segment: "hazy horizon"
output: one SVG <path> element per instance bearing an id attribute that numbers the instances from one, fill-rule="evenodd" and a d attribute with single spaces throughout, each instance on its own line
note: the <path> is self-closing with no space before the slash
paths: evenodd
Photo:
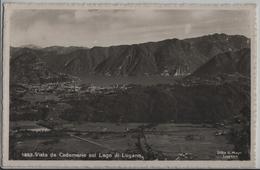
<path id="1" fill-rule="evenodd" d="M 37 48 L 41 48 L 56 47 L 73 47 L 86 48 L 90 49 L 96 47 L 110 47 L 114 46 L 129 45 L 140 44 L 145 43 L 158 42 L 163 41 L 168 39 L 163 39 L 161 40 L 155 41 L 151 41 L 139 43 L 129 44 L 119 44 L 115 45 L 101 46 L 96 46 L 90 47 L 79 45 L 66 45 L 62 46 L 64 45 L 60 45 L 56 44 L 58 45 L 45 46 L 41 46 L 33 44 L 25 44 L 18 46 L 12 46 L 11 44 L 11 47 L 18 48 L 24 47 L 28 47 L 33 46 Z M 183 40 L 192 38 L 196 38 L 204 36 L 207 36 L 215 34 L 224 34 L 226 33 L 213 33 L 211 34 L 204 35 L 198 36 L 190 37 L 182 39 L 178 39 L 181 40 Z M 226 35 L 230 36 L 234 36 L 236 35 L 240 36 L 244 36 L 250 39 L 250 38 L 245 36 L 246 35 L 232 34 L 234 35 L 229 34 L 226 34 Z M 170 39 L 176 39 L 173 37 L 171 38 L 167 38 Z"/>
<path id="2" fill-rule="evenodd" d="M 90 48 L 95 47 L 101 47 L 136 44 L 148 42 L 155 42 L 173 38 L 182 39 L 197 37 L 217 33 L 222 33 L 230 35 L 242 35 L 251 38 L 250 33 L 251 29 L 250 12 L 246 10 L 158 10 L 149 9 L 143 10 L 132 9 L 134 10 L 18 10 L 14 11 L 11 17 L 11 46 L 16 47 L 31 45 L 39 46 L 41 48 L 53 46 L 69 46 L 86 47 Z"/>

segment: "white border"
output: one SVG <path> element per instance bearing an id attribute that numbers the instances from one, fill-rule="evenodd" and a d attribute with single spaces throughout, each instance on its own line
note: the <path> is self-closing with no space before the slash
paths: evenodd
<path id="1" fill-rule="evenodd" d="M 32 3 L 19 3 L 8 3 L 4 6 L 5 11 L 4 34 L 4 46 L 3 69 L 3 140 L 3 166 L 6 168 L 52 168 L 56 167 L 63 168 L 250 168 L 255 167 L 255 152 L 256 114 L 256 75 L 256 28 L 252 26 L 251 55 L 251 109 L 252 107 L 251 128 L 252 137 L 251 144 L 251 151 L 252 161 L 12 161 L 8 160 L 9 130 L 9 57 L 10 37 L 9 33 L 10 27 L 9 18 L 12 10 L 19 9 L 91 9 L 95 8 L 102 9 L 134 9 L 138 8 L 163 9 L 198 9 L 205 8 L 209 9 L 244 10 L 253 9 L 254 11 L 252 14 L 253 25 L 255 25 L 255 18 L 256 16 L 254 4 L 212 4 L 91 4 L 61 3 L 60 4 L 56 3 L 49 4 L 43 3 L 38 4 Z"/>

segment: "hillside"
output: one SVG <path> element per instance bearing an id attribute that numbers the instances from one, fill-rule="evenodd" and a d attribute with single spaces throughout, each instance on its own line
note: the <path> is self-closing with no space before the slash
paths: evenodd
<path id="1" fill-rule="evenodd" d="M 250 90 L 247 79 L 239 79 L 230 83 L 217 84 L 208 84 L 202 83 L 198 84 L 194 83 L 187 86 L 181 84 L 172 86 L 166 85 L 145 87 L 141 86 L 136 86 L 123 92 L 120 92 L 107 95 L 88 95 L 84 97 L 82 96 L 79 98 L 67 99 L 67 103 L 72 106 L 70 109 L 65 110 L 60 116 L 60 118 L 71 121 L 110 122 L 156 122 L 171 122 L 171 121 L 179 123 L 184 122 L 200 123 L 204 122 L 213 123 L 225 120 L 231 120 L 243 107 L 248 106 L 250 99 Z"/>
<path id="2" fill-rule="evenodd" d="M 232 119 L 244 108 L 250 106 L 250 40 L 242 36 L 231 36 L 223 34 L 214 34 L 206 36 L 184 40 L 170 39 L 158 42 L 151 42 L 139 44 L 104 47 L 95 47 L 90 49 L 81 47 L 64 47 L 56 46 L 44 48 L 11 48 L 11 66 L 10 77 L 12 85 L 11 91 L 12 97 L 11 102 L 15 103 L 10 115 L 13 120 L 20 119 L 31 120 L 48 119 L 60 121 L 117 122 L 163 122 L 214 123 Z M 103 75 L 111 78 L 112 85 L 105 84 L 101 86 L 93 85 L 93 79 Z M 133 84 L 124 82 L 120 87 L 117 77 L 121 76 L 127 79 L 139 77 L 140 81 Z M 82 78 L 89 77 L 88 81 L 78 86 L 72 80 L 74 76 Z M 154 83 L 145 85 L 141 83 L 145 76 L 154 79 Z M 38 104 L 47 111 L 40 112 L 35 109 L 34 100 L 38 100 Z M 34 83 L 36 90 L 32 90 L 27 86 Z M 24 102 L 28 102 L 26 106 L 27 110 L 23 108 Z M 172 75 L 168 81 L 161 81 Z M 50 96 L 48 100 L 39 100 L 46 97 Z M 71 83 L 54 83 L 69 81 Z M 175 77 L 177 74 L 185 77 Z M 39 113 L 45 113 L 42 117 Z M 18 86 L 15 84 L 23 84 Z"/>
<path id="3" fill-rule="evenodd" d="M 71 81 L 72 77 L 62 73 L 57 73 L 50 70 L 46 64 L 46 63 L 41 60 L 38 56 L 37 52 L 27 48 L 25 48 L 21 51 L 16 51 L 16 55 L 10 59 L 10 66 L 11 64 L 10 71 L 10 81 L 15 84 L 17 83 L 32 84 L 54 82 L 67 81 Z"/>
<path id="4" fill-rule="evenodd" d="M 170 39 L 157 42 L 151 42 L 139 44 L 114 46 L 108 47 L 94 47 L 90 49 L 81 47 L 61 47 L 57 46 L 38 49 L 22 48 L 11 48 L 11 58 L 15 57 L 27 51 L 33 51 L 37 57 L 41 59 L 51 71 L 65 73 L 82 77 L 95 74 L 109 76 L 115 76 L 156 75 L 187 75 L 193 72 L 215 56 L 230 51 L 236 51 L 241 49 L 250 47 L 250 40 L 244 36 L 220 34 L 214 34 L 206 36 L 183 40 L 175 39 Z"/>
<path id="5" fill-rule="evenodd" d="M 193 73 L 194 76 L 203 77 L 208 76 L 208 77 L 216 75 L 225 74 L 231 74 L 238 73 L 245 76 L 250 76 L 250 50 L 249 48 L 245 48 L 240 50 L 233 52 L 232 51 L 216 55 L 216 56 L 203 65 Z"/>

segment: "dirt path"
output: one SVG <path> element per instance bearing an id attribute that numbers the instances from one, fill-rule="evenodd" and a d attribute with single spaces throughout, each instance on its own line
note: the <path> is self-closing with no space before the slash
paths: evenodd
<path id="1" fill-rule="evenodd" d="M 90 143 L 103 148 L 113 151 L 114 149 L 110 147 L 102 145 L 102 144 L 96 142 L 86 139 L 82 138 L 78 136 L 72 135 L 73 134 L 69 135 L 72 137 L 80 140 L 83 141 Z"/>

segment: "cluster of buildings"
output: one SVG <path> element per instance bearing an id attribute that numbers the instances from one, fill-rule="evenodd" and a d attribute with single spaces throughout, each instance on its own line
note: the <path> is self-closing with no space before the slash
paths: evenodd
<path id="1" fill-rule="evenodd" d="M 36 94 L 39 94 L 47 92 L 63 91 L 72 92 L 78 92 L 80 89 L 76 82 L 72 81 L 73 82 L 55 82 L 42 84 L 38 84 L 26 85 L 26 86 L 30 92 L 32 92 Z"/>
<path id="2" fill-rule="evenodd" d="M 84 91 L 91 93 L 92 94 L 109 94 L 117 92 L 119 90 L 126 90 L 131 87 L 129 87 L 124 84 L 122 85 L 114 84 L 116 85 L 104 86 L 96 86 L 92 84 Z"/>

